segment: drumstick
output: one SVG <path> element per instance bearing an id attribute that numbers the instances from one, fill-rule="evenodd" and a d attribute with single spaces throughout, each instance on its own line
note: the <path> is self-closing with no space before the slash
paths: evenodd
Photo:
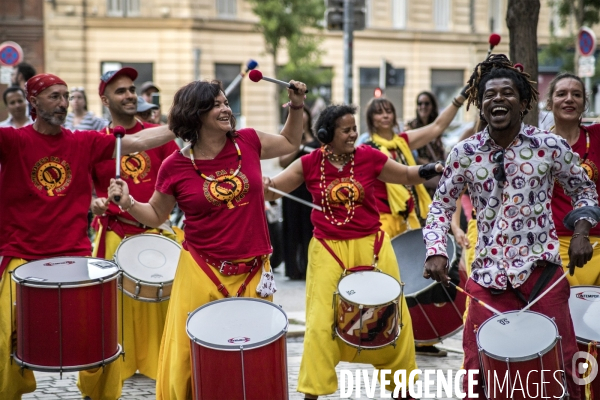
<path id="1" fill-rule="evenodd" d="M 489 49 L 487 55 L 489 57 L 491 53 L 495 46 L 499 44 L 501 40 L 501 36 L 499 34 L 493 33 L 490 36 L 488 41 L 490 46 L 489 45 Z"/>
<path id="2" fill-rule="evenodd" d="M 568 270 L 563 274 L 562 274 L 560 278 L 559 278 L 549 287 L 533 301 L 530 303 L 524 308 L 520 310 L 517 314 L 517 316 L 518 316 L 528 309 L 543 297 L 552 289 L 564 278 L 566 277 L 569 272 Z"/>
<path id="3" fill-rule="evenodd" d="M 116 179 L 121 179 L 121 170 L 120 166 L 121 160 L 121 140 L 125 134 L 125 129 L 121 126 L 116 126 L 113 131 L 114 136 L 115 134 L 116 140 Z M 118 196 L 114 196 L 114 201 L 118 203 L 120 200 L 121 196 L 117 195 Z"/>
<path id="4" fill-rule="evenodd" d="M 245 71 L 240 72 L 232 82 L 232 83 L 228 85 L 224 92 L 225 96 L 228 96 L 239 84 L 245 75 L 251 70 L 255 69 L 258 65 L 256 61 L 251 59 L 247 62 L 246 69 Z"/>
<path id="5" fill-rule="evenodd" d="M 287 88 L 292 89 L 297 92 L 299 90 L 294 85 L 287 82 L 272 78 L 263 76 L 261 72 L 260 71 L 255 69 L 255 70 L 250 71 L 249 75 L 249 79 L 253 81 L 254 82 L 258 82 L 262 80 L 268 81 L 273 83 L 278 84 Z M 308 91 L 308 87 L 305 91 L 306 94 Z"/>
<path id="6" fill-rule="evenodd" d="M 319 211 L 323 211 L 321 207 L 312 203 L 299 198 L 277 189 L 269 186 L 268 189 L 273 192 L 289 198 L 307 206 L 311 207 Z"/>
<path id="7" fill-rule="evenodd" d="M 503 314 L 501 312 L 491 306 L 488 305 L 462 289 L 461 287 L 455 284 L 451 281 L 449 281 L 455 288 L 469 297 L 474 301 L 486 308 L 495 314 L 499 315 Z"/>

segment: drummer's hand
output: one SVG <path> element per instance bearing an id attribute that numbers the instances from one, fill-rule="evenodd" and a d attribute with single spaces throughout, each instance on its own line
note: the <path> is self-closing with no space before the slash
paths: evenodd
<path id="1" fill-rule="evenodd" d="M 91 210 L 94 215 L 100 216 L 102 215 L 107 211 L 109 204 L 108 198 L 96 198 L 92 200 L 91 206 Z"/>
<path id="2" fill-rule="evenodd" d="M 574 233 L 571 239 L 568 251 L 569 259 L 569 263 L 568 267 L 571 277 L 575 271 L 575 267 L 581 268 L 592 258 L 593 252 L 593 247 L 590 242 L 589 237 L 589 232 L 592 226 L 587 220 L 581 219 L 576 222 Z"/>
<path id="3" fill-rule="evenodd" d="M 303 82 L 292 80 L 291 79 L 289 83 L 293 85 L 297 89 L 288 89 L 288 96 L 293 105 L 297 106 L 302 105 L 306 96 L 307 88 Z"/>
<path id="4" fill-rule="evenodd" d="M 456 242 L 461 248 L 465 249 L 469 249 L 470 247 L 470 243 L 464 231 L 458 226 L 451 224 L 451 229 L 454 236 Z"/>
<path id="5" fill-rule="evenodd" d="M 273 182 L 272 182 L 271 178 L 267 176 L 263 176 L 262 178 L 264 195 L 267 196 L 271 193 L 268 188 L 271 187 L 275 187 Z"/>
<path id="6" fill-rule="evenodd" d="M 448 265 L 448 258 L 444 256 L 439 255 L 435 255 L 428 258 L 425 263 L 424 268 L 423 277 L 427 279 L 431 278 L 438 282 L 442 282 L 445 286 L 449 286 Z"/>
<path id="7" fill-rule="evenodd" d="M 131 201 L 129 198 L 129 192 L 127 183 L 120 179 L 116 179 L 112 178 L 110 181 L 110 185 L 108 189 L 108 198 L 120 207 L 127 208 L 131 205 Z M 114 198 L 116 196 L 120 196 L 120 201 L 116 202 Z"/>

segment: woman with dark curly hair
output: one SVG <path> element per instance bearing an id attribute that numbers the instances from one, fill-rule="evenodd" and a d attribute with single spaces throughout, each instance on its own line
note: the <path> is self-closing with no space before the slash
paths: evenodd
<path id="1" fill-rule="evenodd" d="M 299 147 L 302 135 L 302 111 L 306 87 L 302 82 L 291 81 L 296 90 L 288 89 L 290 114 L 280 135 L 271 135 L 249 128 L 236 130 L 234 117 L 219 81 L 195 81 L 181 88 L 175 95 L 169 118 L 169 128 L 179 137 L 191 143 L 190 147 L 172 155 L 164 161 L 159 172 L 155 192 L 148 203 L 138 203 L 130 196 L 126 183 L 120 180 L 111 182 L 109 197 L 122 196 L 118 204 L 145 226 L 156 227 L 165 221 L 176 202 L 186 216 L 184 248 L 182 252 L 174 282 L 160 351 L 157 384 L 157 397 L 164 400 L 190 398 L 191 390 L 190 341 L 185 329 L 188 313 L 211 301 L 232 296 L 261 297 L 271 300 L 275 287 L 259 285 L 262 276 L 270 274 L 269 255 L 272 251 L 265 217 L 260 160 L 276 157 L 293 152 Z"/>
<path id="2" fill-rule="evenodd" d="M 360 347 L 352 346 L 338 334 L 332 339 L 332 326 L 335 322 L 332 299 L 342 272 L 346 274 L 356 267 L 376 264 L 377 268 L 393 280 L 400 281 L 399 269 L 389 236 L 382 231 L 373 188 L 376 181 L 404 184 L 418 184 L 438 174 L 442 169 L 441 165 L 408 166 L 398 163 L 379 151 L 367 145 L 354 147 L 358 134 L 354 115 L 357 109 L 350 105 L 333 105 L 323 110 L 316 124 L 318 140 L 324 145 L 319 149 L 301 157 L 274 178 L 264 178 L 265 189 L 272 187 L 289 193 L 304 182 L 314 201 L 322 210 L 312 210 L 311 218 L 315 228 L 309 248 L 307 275 L 307 294 L 305 348 L 300 368 L 298 389 L 308 400 L 335 392 L 338 384 L 335 368 L 340 361 L 368 363 L 379 369 L 390 369 L 393 377 L 395 371 L 405 370 L 407 375 L 416 368 L 415 353 L 410 315 L 405 300 L 400 299 L 400 317 L 396 321 L 402 328 L 394 346 L 387 345 L 361 352 Z M 353 335 L 370 337 L 380 335 L 393 327 L 377 320 L 377 327 L 365 319 L 364 327 L 353 329 Z M 370 286 L 364 292 L 376 293 L 383 288 Z M 271 200 L 280 197 L 269 191 L 265 196 Z M 387 390 L 394 390 L 395 383 L 387 384 Z M 376 254 L 379 262 L 373 261 Z"/>

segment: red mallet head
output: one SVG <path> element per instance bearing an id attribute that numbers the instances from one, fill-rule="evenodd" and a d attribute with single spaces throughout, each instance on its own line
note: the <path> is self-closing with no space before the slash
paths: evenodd
<path id="1" fill-rule="evenodd" d="M 494 33 L 490 35 L 489 39 L 489 43 L 492 48 L 496 46 L 500 43 L 501 39 L 501 36 L 498 34 Z"/>
<path id="2" fill-rule="evenodd" d="M 518 69 L 521 72 L 525 71 L 524 70 L 524 66 L 522 64 L 518 63 L 517 62 L 514 66 L 514 68 Z"/>
<path id="3" fill-rule="evenodd" d="M 121 138 L 125 136 L 125 129 L 121 126 L 116 126 L 113 131 L 114 136 L 118 138 Z"/>
<path id="4" fill-rule="evenodd" d="M 258 70 L 254 69 L 249 72 L 249 79 L 254 82 L 259 82 L 263 77 L 262 73 Z"/>

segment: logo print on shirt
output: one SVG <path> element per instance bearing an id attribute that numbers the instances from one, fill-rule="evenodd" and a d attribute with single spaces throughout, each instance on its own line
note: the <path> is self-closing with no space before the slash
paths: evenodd
<path id="1" fill-rule="evenodd" d="M 348 209 L 350 206 L 350 195 L 352 192 L 355 205 L 363 202 L 365 194 L 364 189 L 360 183 L 356 181 L 351 181 L 350 178 L 344 177 L 345 178 L 333 180 L 328 186 L 326 192 L 330 196 L 329 200 L 331 205 L 335 205 L 339 206 L 342 205 Z"/>
<path id="2" fill-rule="evenodd" d="M 221 206 L 222 204 L 226 204 L 228 209 L 232 209 L 235 208 L 234 202 L 240 202 L 248 191 L 249 187 L 248 178 L 240 171 L 237 176 L 233 176 L 234 170 L 227 172 L 224 170 L 216 171 L 216 178 L 223 177 L 225 179 L 218 181 L 204 181 L 204 193 L 207 200 L 215 206 Z"/>
<path id="3" fill-rule="evenodd" d="M 140 152 L 131 154 L 121 157 L 121 174 L 122 178 L 127 179 L 132 178 L 134 183 L 138 184 L 147 176 L 151 169 L 151 162 L 148 154 L 144 151 Z"/>
<path id="4" fill-rule="evenodd" d="M 593 161 L 586 159 L 581 165 L 581 166 L 586 172 L 588 176 L 592 182 L 597 182 L 599 175 L 599 171 L 597 166 Z"/>
<path id="5" fill-rule="evenodd" d="M 39 190 L 46 190 L 48 196 L 52 197 L 64 191 L 70 184 L 72 179 L 72 175 L 70 166 L 65 160 L 52 156 L 40 159 L 34 166 L 30 177 L 35 187 Z"/>

